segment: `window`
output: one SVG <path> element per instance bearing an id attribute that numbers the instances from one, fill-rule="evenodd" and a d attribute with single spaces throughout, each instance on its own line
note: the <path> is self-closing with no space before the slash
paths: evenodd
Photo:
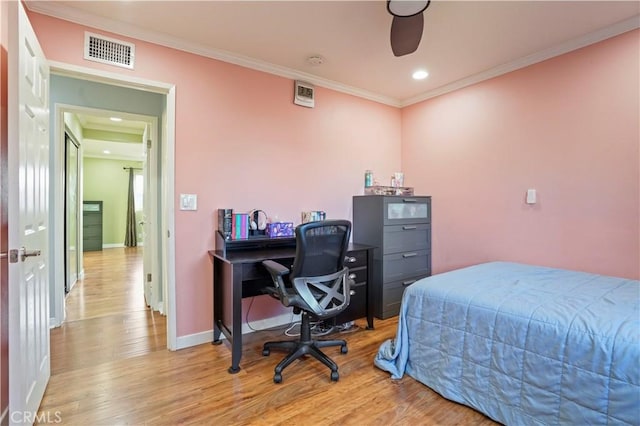
<path id="1" fill-rule="evenodd" d="M 144 178 L 142 174 L 136 174 L 134 177 L 134 199 L 135 211 L 143 211 L 143 205 L 144 183 Z"/>

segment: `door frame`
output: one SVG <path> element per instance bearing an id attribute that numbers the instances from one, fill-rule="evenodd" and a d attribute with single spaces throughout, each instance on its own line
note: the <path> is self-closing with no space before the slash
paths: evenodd
<path id="1" fill-rule="evenodd" d="M 174 201 L 175 183 L 175 120 L 176 88 L 174 84 L 161 82 L 78 66 L 49 60 L 50 72 L 57 75 L 139 90 L 144 90 L 165 95 L 166 103 L 163 113 L 163 120 L 161 144 L 161 157 L 162 179 L 160 183 L 162 202 L 161 215 L 158 226 L 161 235 L 167 235 L 159 241 L 162 261 L 163 291 L 165 298 L 165 310 L 167 318 L 167 349 L 178 350 L 177 336 L 175 274 L 175 205 Z M 55 230 L 51 240 L 60 241 L 61 236 L 59 229 L 64 222 L 63 214 L 61 214 L 61 196 L 60 177 L 62 172 L 60 144 L 56 142 L 50 151 L 53 161 L 51 176 L 52 185 L 58 184 L 52 194 L 53 226 Z M 64 300 L 54 300 L 51 326 L 59 326 L 64 318 Z M 57 262 L 53 267 L 53 282 L 64 281 L 64 265 Z"/>
<path id="2" fill-rule="evenodd" d="M 63 186 L 64 194 L 64 237 L 64 254 L 63 259 L 65 272 L 63 288 L 66 295 L 73 288 L 77 280 L 81 278 L 81 272 L 82 260 L 81 253 L 82 247 L 80 239 L 81 234 L 80 232 L 82 223 L 80 215 L 81 211 L 82 191 L 81 180 L 81 162 L 82 156 L 81 145 L 71 130 L 63 123 L 63 133 L 61 141 L 64 145 L 64 182 Z M 76 234 L 75 248 L 76 274 L 75 281 L 68 286 L 69 282 L 69 268 L 70 264 L 69 253 L 69 229 L 68 225 L 69 213 L 67 209 L 69 206 L 68 202 L 69 176 L 68 151 L 67 137 L 71 144 L 76 147 L 76 166 L 77 180 L 76 185 L 75 212 Z"/>

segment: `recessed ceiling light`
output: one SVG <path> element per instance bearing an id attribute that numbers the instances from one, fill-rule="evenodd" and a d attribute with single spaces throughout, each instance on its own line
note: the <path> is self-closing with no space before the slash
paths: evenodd
<path id="1" fill-rule="evenodd" d="M 110 120 L 116 122 L 121 122 L 122 120 L 122 118 L 118 117 L 110 117 Z"/>
<path id="2" fill-rule="evenodd" d="M 103 153 L 106 154 L 110 154 L 110 151 L 108 150 L 104 150 Z"/>
<path id="3" fill-rule="evenodd" d="M 419 71 L 415 71 L 412 75 L 413 79 L 420 80 L 427 78 L 429 74 L 427 71 L 423 70 L 417 70 Z"/>

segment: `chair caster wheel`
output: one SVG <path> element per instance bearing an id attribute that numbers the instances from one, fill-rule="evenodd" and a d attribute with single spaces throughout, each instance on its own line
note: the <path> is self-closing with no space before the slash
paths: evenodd
<path id="1" fill-rule="evenodd" d="M 339 373 L 336 371 L 332 371 L 331 374 L 331 381 L 333 381 L 337 382 L 339 379 Z"/>
<path id="2" fill-rule="evenodd" d="M 268 349 L 263 349 L 262 354 L 264 356 L 269 356 L 270 354 L 270 350 Z"/>
<path id="3" fill-rule="evenodd" d="M 348 353 L 348 349 L 346 345 L 345 346 L 341 346 L 341 353 L 344 354 Z"/>
<path id="4" fill-rule="evenodd" d="M 282 382 L 282 375 L 280 373 L 276 373 L 274 376 L 273 381 L 277 384 Z"/>

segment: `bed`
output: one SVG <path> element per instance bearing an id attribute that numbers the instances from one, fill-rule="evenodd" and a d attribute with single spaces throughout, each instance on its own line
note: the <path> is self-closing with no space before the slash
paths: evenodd
<path id="1" fill-rule="evenodd" d="M 594 424 L 640 424 L 640 281 L 506 262 L 491 262 L 428 277 L 413 284 L 404 292 L 396 337 L 381 344 L 374 362 L 376 366 L 391 373 L 392 379 L 401 379 L 405 373 L 428 386 L 446 398 L 472 407 L 498 422 L 509 425 Z"/>

